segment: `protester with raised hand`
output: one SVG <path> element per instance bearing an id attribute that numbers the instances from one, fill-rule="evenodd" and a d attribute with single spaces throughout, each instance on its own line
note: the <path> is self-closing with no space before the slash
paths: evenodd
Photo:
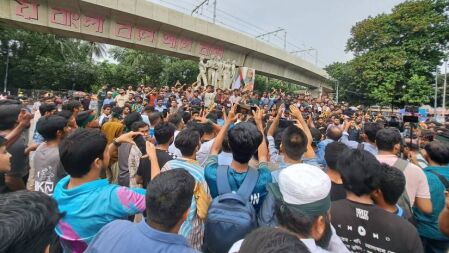
<path id="1" fill-rule="evenodd" d="M 100 177 L 102 171 L 108 167 L 110 155 L 117 151 L 117 147 L 124 143 L 133 143 L 133 139 L 141 133 L 131 132 L 116 138 L 108 147 L 106 137 L 100 131 L 93 129 L 77 129 L 60 143 L 59 152 L 61 162 L 68 176 L 60 180 L 55 189 L 53 195 L 58 204 L 59 208 L 65 215 L 56 228 L 56 232 L 59 236 L 65 252 L 83 252 L 96 234 L 103 226 L 116 219 L 125 219 L 129 216 L 143 212 L 145 208 L 145 189 L 133 189 L 112 184 Z"/>
<path id="2" fill-rule="evenodd" d="M 272 177 L 267 165 L 268 155 L 268 149 L 263 136 L 263 125 L 262 120 L 264 112 L 258 108 L 256 112 L 252 112 L 257 126 L 251 123 L 245 122 L 239 123 L 229 130 L 231 126 L 237 119 L 239 115 L 236 113 L 237 105 L 235 104 L 231 109 L 225 120 L 225 123 L 216 138 L 205 166 L 205 176 L 213 198 L 218 196 L 217 182 L 218 158 L 225 135 L 228 133 L 229 144 L 233 155 L 233 160 L 228 169 L 228 181 L 233 191 L 237 190 L 243 182 L 249 169 L 248 163 L 256 151 L 258 151 L 259 161 L 258 171 L 259 175 L 256 185 L 251 196 L 251 201 L 257 211 L 267 194 L 265 186 L 272 181 Z"/>

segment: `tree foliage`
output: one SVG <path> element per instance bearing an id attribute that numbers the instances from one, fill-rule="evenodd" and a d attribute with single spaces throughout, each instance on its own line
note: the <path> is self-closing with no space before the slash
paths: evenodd
<path id="1" fill-rule="evenodd" d="M 368 18 L 356 24 L 351 30 L 351 36 L 347 43 L 347 51 L 351 51 L 355 55 L 354 59 L 346 63 L 335 63 L 326 68 L 331 76 L 340 82 L 341 94 L 352 101 L 356 101 L 362 97 L 370 101 L 389 105 L 418 104 L 431 102 L 432 97 L 433 73 L 444 58 L 449 46 L 449 20 L 448 16 L 449 6 L 449 0 L 409 0 L 394 7 L 391 13 Z M 351 93 L 362 95 L 353 97 Z"/>
<path id="2" fill-rule="evenodd" d="M 104 44 L 60 37 L 55 35 L 32 32 L 0 26 L 0 58 L 0 81 L 4 81 L 7 58 L 9 57 L 8 88 L 39 89 L 49 89 L 56 90 L 73 89 L 87 91 L 92 91 L 104 84 L 108 84 L 115 87 L 122 87 L 128 85 L 148 84 L 153 86 L 172 85 L 178 81 L 190 84 L 195 81 L 198 74 L 198 67 L 196 62 L 135 50 L 113 47 L 108 51 Z M 108 61 L 98 62 L 94 60 L 109 56 L 114 62 Z"/>

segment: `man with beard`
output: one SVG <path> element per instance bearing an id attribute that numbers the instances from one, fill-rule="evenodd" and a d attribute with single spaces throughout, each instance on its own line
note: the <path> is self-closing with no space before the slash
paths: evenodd
<path id="1" fill-rule="evenodd" d="M 423 247 L 416 229 L 411 223 L 395 214 L 386 211 L 380 207 L 376 206 L 370 196 L 380 187 L 381 174 L 381 165 L 374 155 L 364 150 L 346 150 L 340 157 L 337 163 L 337 169 L 340 171 L 343 183 L 347 193 L 346 199 L 333 202 L 331 211 L 332 223 L 336 229 L 337 233 L 345 243 L 349 250 L 353 252 L 398 252 L 419 253 L 423 252 Z"/>
<path id="2" fill-rule="evenodd" d="M 296 164 L 282 170 L 279 175 L 278 183 L 269 184 L 267 187 L 269 192 L 260 212 L 259 215 L 265 215 L 264 225 L 275 227 L 280 226 L 296 234 L 312 253 L 317 252 L 339 252 L 337 253 L 349 252 L 330 224 L 330 216 L 329 212 L 331 204 L 330 194 L 331 182 L 328 176 L 320 168 L 307 164 Z M 259 217 L 259 223 L 264 226 L 261 222 Z"/>

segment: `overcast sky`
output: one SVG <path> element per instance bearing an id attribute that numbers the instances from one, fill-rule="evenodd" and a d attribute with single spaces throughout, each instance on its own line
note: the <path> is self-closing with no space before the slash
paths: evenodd
<path id="1" fill-rule="evenodd" d="M 395 5 L 403 1 L 397 0 L 217 0 L 217 24 L 231 26 L 253 36 L 283 28 L 287 30 L 288 51 L 312 48 L 318 48 L 318 65 L 322 67 L 336 61 L 348 61 L 352 55 L 344 52 L 346 43 L 350 35 L 350 29 L 357 22 L 371 16 L 390 11 Z M 204 0 L 148 0 L 189 14 L 194 6 Z M 212 18 L 213 0 L 209 0 L 209 4 L 202 9 L 196 16 L 200 16 Z M 276 37 L 271 35 L 270 42 L 282 47 L 283 43 L 282 38 L 284 33 L 279 33 Z M 315 61 L 313 52 L 300 54 L 302 57 L 311 62 Z"/>

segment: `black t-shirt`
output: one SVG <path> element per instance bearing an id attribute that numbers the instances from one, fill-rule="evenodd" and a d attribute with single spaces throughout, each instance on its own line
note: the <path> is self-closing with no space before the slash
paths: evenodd
<path id="1" fill-rule="evenodd" d="M 137 173 L 137 175 L 141 176 L 143 180 L 143 187 L 146 189 L 149 182 L 150 182 L 151 176 L 151 162 L 150 162 L 148 157 L 141 159 Z M 167 151 L 165 151 L 158 149 L 156 151 L 159 167 L 161 168 L 169 161 L 174 159 L 173 155 L 172 155 Z"/>
<path id="2" fill-rule="evenodd" d="M 344 184 L 337 184 L 333 182 L 330 183 L 332 183 L 331 188 L 330 194 L 331 196 L 331 201 L 337 201 L 339 200 L 346 199 L 346 190 L 343 185 Z"/>
<path id="3" fill-rule="evenodd" d="M 407 253 L 420 253 L 424 252 L 419 235 L 415 227 L 410 223 L 404 219 L 394 214 L 387 212 L 380 208 L 374 205 L 363 204 L 350 201 L 346 199 L 332 203 L 331 211 L 332 223 L 336 230 L 337 234 L 351 252 L 384 252 Z"/>

